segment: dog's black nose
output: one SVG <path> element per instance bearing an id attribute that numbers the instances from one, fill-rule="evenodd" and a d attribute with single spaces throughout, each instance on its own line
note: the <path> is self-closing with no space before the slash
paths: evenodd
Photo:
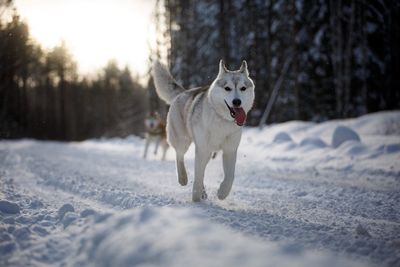
<path id="1" fill-rule="evenodd" d="M 241 104 L 241 100 L 239 99 L 233 99 L 232 103 L 235 107 L 239 107 Z"/>

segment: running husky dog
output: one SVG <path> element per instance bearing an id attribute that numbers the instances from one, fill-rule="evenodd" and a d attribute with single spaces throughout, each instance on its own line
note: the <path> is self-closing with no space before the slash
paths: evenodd
<path id="1" fill-rule="evenodd" d="M 234 178 L 237 150 L 241 137 L 242 127 L 245 123 L 247 114 L 252 107 L 254 99 L 254 84 L 249 75 L 246 61 L 242 62 L 240 69 L 236 71 L 228 71 L 222 59 L 219 64 L 219 72 L 217 77 L 210 86 L 186 90 L 175 81 L 166 67 L 157 61 L 153 65 L 152 72 L 157 93 L 170 107 L 167 119 L 167 139 L 169 143 L 176 151 L 176 164 L 179 183 L 183 186 L 187 184 L 188 180 L 184 162 L 184 155 L 192 141 L 195 143 L 195 174 L 192 195 L 192 199 L 196 202 L 207 198 L 203 181 L 205 168 L 213 152 L 222 150 L 223 156 L 224 179 L 220 186 L 217 194 L 219 199 L 225 199 L 230 192 Z"/>
<path id="2" fill-rule="evenodd" d="M 158 150 L 159 145 L 161 145 L 162 151 L 162 160 L 165 160 L 166 153 L 168 148 L 168 144 L 166 138 L 165 122 L 161 118 L 159 114 L 155 112 L 151 112 L 146 118 L 144 122 L 145 122 L 145 126 L 146 130 L 145 136 L 146 140 L 143 158 L 147 158 L 147 153 L 150 143 L 154 142 L 155 146 L 154 155 L 156 155 Z"/>

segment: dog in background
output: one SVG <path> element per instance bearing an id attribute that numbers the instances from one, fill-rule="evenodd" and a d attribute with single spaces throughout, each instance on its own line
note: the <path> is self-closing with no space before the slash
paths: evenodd
<path id="1" fill-rule="evenodd" d="M 162 150 L 162 160 L 165 160 L 166 153 L 169 147 L 167 142 L 166 135 L 166 123 L 157 112 L 152 112 L 147 115 L 144 122 L 146 131 L 145 134 L 146 143 L 145 141 L 145 147 L 143 157 L 146 159 L 150 143 L 155 143 L 154 155 L 156 155 L 158 151 L 158 147 L 161 146 Z"/>

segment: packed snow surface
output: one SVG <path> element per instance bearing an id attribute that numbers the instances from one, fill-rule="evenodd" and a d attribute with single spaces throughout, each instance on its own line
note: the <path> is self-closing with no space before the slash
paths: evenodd
<path id="1" fill-rule="evenodd" d="M 178 186 L 174 162 L 174 153 L 170 148 L 166 161 L 160 161 L 160 154 L 145 161 L 142 157 L 144 141 L 136 136 L 123 139 L 106 139 L 67 143 L 28 140 L 0 141 L 0 266 L 400 266 L 400 112 L 381 112 L 354 119 L 329 121 L 321 124 L 295 121 L 265 127 L 261 130 L 254 128 L 245 129 L 239 149 L 234 186 L 230 196 L 224 201 L 217 200 L 216 193 L 223 176 L 220 152 L 207 166 L 205 183 L 209 199 L 200 203 L 191 203 L 191 185 L 184 187 Z M 193 181 L 194 150 L 192 146 L 186 157 L 190 183 Z"/>

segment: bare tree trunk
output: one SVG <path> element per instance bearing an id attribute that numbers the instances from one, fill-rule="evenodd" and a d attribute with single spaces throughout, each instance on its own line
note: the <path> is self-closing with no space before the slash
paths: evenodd
<path id="1" fill-rule="evenodd" d="M 172 40 L 172 10 L 173 8 L 170 0 L 166 0 L 166 5 L 165 3 L 166 9 L 166 15 L 165 13 L 166 20 L 166 24 L 167 28 L 165 32 L 165 38 L 167 38 L 167 35 L 170 39 L 169 42 L 166 42 L 170 45 L 169 46 L 167 49 L 167 62 L 168 66 L 171 66 L 171 62 L 173 57 L 173 50 L 171 46 Z"/>
<path id="2" fill-rule="evenodd" d="M 348 41 L 347 39 L 345 54 L 343 60 L 345 61 L 344 64 L 344 97 L 343 114 L 346 118 L 349 114 L 350 108 L 351 86 L 352 75 L 351 68 L 352 58 L 353 36 L 355 16 L 355 1 L 351 0 L 350 14 L 350 18 L 348 28 Z"/>
<path id="3" fill-rule="evenodd" d="M 292 70 L 293 75 L 292 80 L 293 78 L 294 99 L 294 116 L 296 120 L 300 119 L 300 98 L 299 91 L 298 78 L 297 80 L 298 74 L 298 61 L 297 52 L 298 48 L 297 47 L 296 38 L 298 31 L 298 26 L 295 17 L 295 12 L 296 8 L 294 2 L 292 2 L 291 9 L 291 18 L 293 19 L 292 30 L 292 41 L 291 39 L 292 44 L 291 51 L 293 51 L 293 58 L 294 56 Z"/>
<path id="4" fill-rule="evenodd" d="M 27 104 L 28 106 L 27 85 L 27 78 L 25 74 L 22 79 L 21 97 L 22 99 L 21 103 L 20 112 L 22 114 L 21 121 L 21 125 L 24 132 L 26 132 L 27 128 L 27 119 L 28 109 Z"/>
<path id="5" fill-rule="evenodd" d="M 219 0 L 219 9 L 220 7 L 219 14 L 219 20 L 220 38 L 220 42 L 221 50 L 223 57 L 223 58 L 227 64 L 229 64 L 231 60 L 230 59 L 230 54 L 229 52 L 230 50 L 228 38 L 229 38 L 229 32 L 227 28 L 228 24 L 226 21 L 226 14 L 229 12 L 225 12 L 228 10 L 230 1 Z"/>
<path id="6" fill-rule="evenodd" d="M 274 86 L 272 93 L 269 99 L 268 103 L 262 116 L 259 123 L 259 128 L 262 129 L 268 118 L 272 109 L 272 107 L 275 101 L 280 88 L 281 88 L 282 83 L 285 76 L 288 70 L 293 59 L 293 55 L 289 54 L 285 62 L 284 63 L 281 74 Z"/>
<path id="7" fill-rule="evenodd" d="M 260 104 L 265 105 L 264 103 L 268 103 L 268 98 L 271 96 L 272 92 L 273 85 L 272 72 L 272 54 L 271 43 L 272 43 L 271 39 L 271 35 L 272 13 L 272 3 L 268 3 L 266 18 L 266 37 L 267 41 L 266 48 L 266 56 L 265 60 L 266 64 L 266 71 L 267 75 L 266 80 L 266 85 L 265 92 L 263 96 L 265 100 Z M 261 123 L 261 117 L 260 120 L 259 125 L 264 124 L 265 124 L 265 122 Z"/>
<path id="8" fill-rule="evenodd" d="M 359 23 L 361 32 L 361 36 L 362 58 L 362 79 L 361 94 L 363 108 L 362 106 L 362 113 L 366 113 L 367 111 L 367 95 L 368 91 L 367 86 L 367 40 L 365 27 L 365 1 L 362 1 L 362 3 L 360 6 L 360 23 Z"/>
<path id="9" fill-rule="evenodd" d="M 343 56 L 342 37 L 341 9 L 342 5 L 341 0 L 330 0 L 330 18 L 331 34 L 332 62 L 333 74 L 334 86 L 336 98 L 336 113 L 337 117 L 342 117 L 343 105 L 343 94 L 342 87 L 343 89 L 342 81 L 343 75 L 342 60 Z"/>
<path id="10" fill-rule="evenodd" d="M 65 81 L 64 74 L 63 72 L 60 76 L 59 90 L 60 94 L 60 138 L 64 140 L 66 140 L 67 136 L 67 132 L 66 134 L 67 129 L 66 125 L 65 106 L 66 106 L 65 103 L 66 100 L 65 95 Z"/>

